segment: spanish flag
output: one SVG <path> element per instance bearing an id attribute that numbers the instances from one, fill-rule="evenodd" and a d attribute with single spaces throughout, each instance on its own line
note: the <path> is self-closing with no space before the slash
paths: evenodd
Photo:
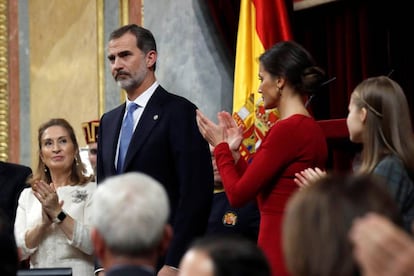
<path id="1" fill-rule="evenodd" d="M 259 85 L 258 72 L 259 68 L 258 57 L 266 50 L 279 41 L 288 40 L 292 39 L 292 34 L 290 26 L 288 12 L 285 0 L 241 0 L 236 53 L 233 101 L 233 116 L 237 123 L 243 126 L 244 130 L 244 140 L 241 147 L 241 154 L 247 161 L 252 156 L 270 126 L 278 119 L 277 110 L 265 111 L 260 102 L 261 96 L 257 92 Z"/>

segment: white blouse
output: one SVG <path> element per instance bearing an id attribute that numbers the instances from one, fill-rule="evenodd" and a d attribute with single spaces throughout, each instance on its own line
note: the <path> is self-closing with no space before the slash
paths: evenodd
<path id="1" fill-rule="evenodd" d="M 57 192 L 59 201 L 64 201 L 62 209 L 75 220 L 75 228 L 73 232 L 73 239 L 69 240 L 59 226 L 53 223 L 38 246 L 39 247 L 28 249 L 25 243 L 25 235 L 28 230 L 41 223 L 42 217 L 41 204 L 34 195 L 31 188 L 25 188 L 22 192 L 19 198 L 14 230 L 17 244 L 21 251 L 21 261 L 30 257 L 30 268 L 61 267 L 72 267 L 74 276 L 84 276 L 93 275 L 94 267 L 93 245 L 90 236 L 91 207 L 92 199 L 92 195 L 97 186 L 96 182 L 91 182 L 85 185 L 65 186 L 57 188 Z"/>

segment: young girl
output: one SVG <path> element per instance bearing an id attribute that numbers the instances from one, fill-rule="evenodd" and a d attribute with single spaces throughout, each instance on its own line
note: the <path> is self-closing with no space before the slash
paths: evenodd
<path id="1" fill-rule="evenodd" d="M 356 172 L 362 174 L 373 174 L 384 178 L 387 188 L 397 203 L 404 220 L 404 227 L 411 232 L 411 224 L 414 219 L 414 137 L 408 104 L 403 91 L 399 84 L 385 76 L 367 78 L 357 86 L 351 95 L 347 125 L 351 141 L 355 143 L 361 143 L 363 147 L 360 166 Z M 307 185 L 314 179 L 324 175 L 323 170 L 316 169 L 307 169 L 296 174 L 295 182 L 302 187 Z"/>

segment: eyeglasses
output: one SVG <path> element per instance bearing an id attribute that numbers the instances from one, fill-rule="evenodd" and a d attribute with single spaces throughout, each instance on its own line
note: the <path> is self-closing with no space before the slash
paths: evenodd
<path id="1" fill-rule="evenodd" d="M 97 155 L 97 149 L 95 148 L 91 148 L 90 150 L 89 148 L 89 153 L 92 155 Z"/>

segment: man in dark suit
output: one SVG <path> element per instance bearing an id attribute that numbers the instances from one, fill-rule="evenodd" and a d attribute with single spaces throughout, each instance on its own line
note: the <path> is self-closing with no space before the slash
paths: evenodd
<path id="1" fill-rule="evenodd" d="M 101 118 L 98 139 L 97 180 L 98 184 L 108 177 L 117 174 L 134 171 L 143 172 L 153 177 L 164 185 L 169 197 L 171 209 L 169 222 L 173 226 L 174 236 L 158 275 L 176 275 L 179 262 L 189 245 L 195 238 L 204 234 L 212 201 L 213 181 L 212 167 L 208 145 L 199 132 L 196 121 L 196 106 L 185 98 L 169 93 L 157 83 L 155 72 L 157 53 L 155 39 L 149 30 L 133 24 L 118 28 L 110 35 L 108 49 L 108 58 L 110 62 L 112 75 L 120 87 L 126 91 L 127 97 L 126 102 L 118 107 L 104 114 Z M 133 132 L 128 149 L 124 151 L 124 133 Z M 128 130 L 124 125 L 134 125 L 134 130 Z M 129 111 L 129 105 L 135 105 L 136 111 Z"/>
<path id="2" fill-rule="evenodd" d="M 29 186 L 26 182 L 28 177 L 32 174 L 31 168 L 21 165 L 12 163 L 4 162 L 0 162 L 0 207 L 4 212 L 11 226 L 11 230 L 13 230 L 18 200 L 21 192 L 24 188 Z"/>

